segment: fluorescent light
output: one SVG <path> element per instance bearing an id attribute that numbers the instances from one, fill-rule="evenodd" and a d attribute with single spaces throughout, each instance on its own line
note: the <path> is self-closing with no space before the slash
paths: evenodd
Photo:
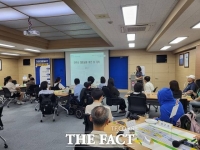
<path id="1" fill-rule="evenodd" d="M 159 50 L 166 50 L 170 48 L 172 46 L 164 46 L 164 47 Z"/>
<path id="2" fill-rule="evenodd" d="M 128 6 L 122 7 L 122 9 L 124 20 L 125 25 L 135 25 L 136 24 L 137 10 L 137 6 L 136 5 L 134 6 Z"/>
<path id="3" fill-rule="evenodd" d="M 196 29 L 200 28 L 200 23 L 197 24 L 191 28 Z"/>
<path id="4" fill-rule="evenodd" d="M 0 46 L 9 47 L 15 47 L 15 46 L 3 44 L 0 44 Z"/>
<path id="5" fill-rule="evenodd" d="M 132 48 L 130 47 L 135 47 L 135 43 L 129 43 L 129 47 Z"/>
<path id="6" fill-rule="evenodd" d="M 176 44 L 186 39 L 188 37 L 177 37 L 177 38 L 170 42 L 170 44 Z"/>
<path id="7" fill-rule="evenodd" d="M 7 53 L 2 53 L 0 54 L 7 55 L 19 56 L 19 54 Z"/>
<path id="8" fill-rule="evenodd" d="M 135 34 L 127 34 L 127 40 L 130 41 L 134 41 L 135 39 Z"/>
<path id="9" fill-rule="evenodd" d="M 40 52 L 40 50 L 36 50 L 27 48 L 23 50 L 29 51 L 38 52 Z"/>

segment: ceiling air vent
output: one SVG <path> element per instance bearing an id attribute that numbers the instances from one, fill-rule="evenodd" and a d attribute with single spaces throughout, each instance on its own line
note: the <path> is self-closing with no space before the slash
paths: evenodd
<path id="1" fill-rule="evenodd" d="M 153 24 L 138 25 L 130 26 L 121 26 L 121 32 L 124 33 L 131 33 L 148 31 L 152 30 L 155 25 L 156 24 L 151 23 Z"/>

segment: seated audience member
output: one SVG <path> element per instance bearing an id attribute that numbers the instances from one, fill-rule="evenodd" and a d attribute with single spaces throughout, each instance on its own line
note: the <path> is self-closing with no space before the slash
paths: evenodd
<path id="1" fill-rule="evenodd" d="M 41 92 L 40 90 L 39 95 L 42 94 L 54 94 L 54 91 L 52 90 L 48 90 L 48 82 L 46 81 L 42 81 L 44 82 L 41 82 L 40 86 Z"/>
<path id="2" fill-rule="evenodd" d="M 198 86 L 198 89 L 196 93 L 195 92 L 191 93 L 194 95 L 195 99 L 191 101 L 190 100 L 189 106 L 189 110 L 192 111 L 193 109 L 192 105 L 193 106 L 200 106 L 200 89 Z"/>
<path id="3" fill-rule="evenodd" d="M 33 76 L 30 74 L 28 74 L 28 78 L 27 82 L 29 82 L 31 77 Z"/>
<path id="4" fill-rule="evenodd" d="M 116 98 L 121 99 L 121 103 L 119 105 L 119 109 L 121 110 L 120 113 L 124 113 L 125 111 L 126 106 L 125 101 L 123 98 L 119 97 L 120 95 L 119 91 L 117 89 L 114 85 L 114 79 L 113 78 L 109 78 L 107 87 L 109 88 L 111 96 L 111 98 Z"/>
<path id="5" fill-rule="evenodd" d="M 91 88 L 97 88 L 97 86 L 93 84 L 95 80 L 93 76 L 89 76 L 87 80 L 87 81 L 91 83 Z"/>
<path id="6" fill-rule="evenodd" d="M 77 96 L 78 98 L 77 97 L 78 101 L 80 101 L 80 95 L 81 91 L 84 87 L 81 83 L 80 85 L 80 80 L 77 78 L 75 78 L 74 81 L 75 86 L 74 91 L 74 96 Z"/>
<path id="7" fill-rule="evenodd" d="M 91 114 L 92 109 L 97 106 L 101 106 L 103 104 L 101 103 L 103 100 L 103 91 L 100 89 L 94 89 L 91 93 L 91 95 L 93 99 L 93 103 L 91 105 L 87 105 L 85 110 L 85 114 Z M 112 123 L 113 119 L 112 114 L 110 109 L 111 108 L 107 106 L 103 106 L 108 109 L 109 113 L 109 121 L 111 121 Z"/>
<path id="8" fill-rule="evenodd" d="M 99 89 L 102 89 L 103 86 L 106 86 L 106 81 L 105 77 L 102 76 L 100 79 L 100 84 L 98 86 Z"/>
<path id="9" fill-rule="evenodd" d="M 61 84 L 61 78 L 59 77 L 57 77 L 54 84 L 54 87 L 58 87 L 61 91 L 62 90 L 66 88 Z"/>
<path id="10" fill-rule="evenodd" d="M 195 76 L 194 75 L 190 75 L 188 76 L 187 77 L 188 85 L 186 87 L 183 91 L 183 93 L 185 93 L 189 95 L 191 95 L 194 91 L 195 93 L 196 87 L 196 85 L 194 81 L 195 81 Z"/>
<path id="11" fill-rule="evenodd" d="M 173 123 L 171 124 L 175 125 L 178 119 L 183 115 L 184 115 L 184 110 L 182 105 L 181 102 L 178 102 L 179 105 L 176 115 L 172 118 L 170 120 L 170 117 L 173 107 L 176 105 L 177 101 L 174 99 L 172 91 L 168 88 L 165 88 L 161 89 L 158 93 L 158 99 L 160 106 L 160 117 L 156 119 L 170 123 Z"/>
<path id="12" fill-rule="evenodd" d="M 20 104 L 24 104 L 24 102 L 22 102 L 24 95 L 24 94 L 25 93 L 21 92 L 20 88 L 15 86 L 12 82 L 12 80 L 11 76 L 7 76 L 5 79 L 4 86 L 11 92 L 11 96 L 13 97 L 17 97 L 18 99 L 17 104 L 22 105 Z"/>
<path id="13" fill-rule="evenodd" d="M 35 85 L 35 80 L 32 76 L 29 81 L 26 85 L 26 89 L 29 89 L 30 85 Z"/>
<path id="14" fill-rule="evenodd" d="M 94 142 L 95 144 L 89 146 L 100 147 L 109 147 L 109 148 L 113 147 L 117 148 L 116 147 L 124 148 L 124 146 L 123 145 L 113 144 L 107 144 L 109 136 L 107 136 L 107 140 L 103 140 L 104 144 L 99 144 L 100 142 L 100 135 L 104 134 L 105 135 L 107 134 L 104 132 L 104 128 L 109 122 L 109 110 L 103 106 L 98 106 L 93 109 L 92 108 L 90 119 L 91 122 L 93 122 L 93 132 L 92 130 L 91 134 L 94 135 Z M 114 135 L 113 138 L 115 138 L 116 137 Z M 117 141 L 115 139 L 113 140 Z M 120 142 L 122 142 L 121 139 Z M 87 139 L 86 140 L 87 142 Z"/>
<path id="15" fill-rule="evenodd" d="M 176 99 L 181 99 L 182 97 L 182 92 L 179 88 L 179 85 L 177 81 L 176 80 L 172 80 L 171 82 L 170 80 L 169 86 L 170 84 L 170 88 L 173 94 L 173 97 Z"/>
<path id="16" fill-rule="evenodd" d="M 149 91 L 153 92 L 154 88 L 153 84 L 150 82 L 150 77 L 149 76 L 145 76 L 144 78 L 145 86 L 144 84 L 144 89 L 145 91 Z"/>

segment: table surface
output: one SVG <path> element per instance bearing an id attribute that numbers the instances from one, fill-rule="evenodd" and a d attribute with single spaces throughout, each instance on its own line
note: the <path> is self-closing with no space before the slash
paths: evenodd
<path id="1" fill-rule="evenodd" d="M 123 130 L 126 127 L 116 122 L 119 120 L 115 120 L 117 121 L 110 122 L 104 129 L 105 132 L 109 135 L 113 134 L 111 135 L 116 136 L 116 134 L 117 134 L 119 130 Z M 127 144 L 125 145 L 132 149 L 145 150 L 149 150 L 149 148 L 143 146 L 137 143 L 133 142 L 131 145 L 127 145 Z M 189 133 L 193 134 L 195 137 L 196 135 L 200 136 L 199 134 L 189 131 L 176 127 L 173 126 L 173 129 L 175 129 Z M 139 116 L 141 117 L 137 120 L 136 121 L 136 125 L 140 124 L 145 122 L 145 117 Z M 125 137 L 121 137 L 121 140 L 127 142 L 128 142 L 128 139 Z M 129 120 L 127 119 L 123 119 L 120 121 L 126 122 Z"/>
<path id="2" fill-rule="evenodd" d="M 158 98 L 157 97 L 157 93 L 153 93 L 149 94 L 148 95 L 146 94 L 147 99 L 150 100 L 157 100 Z M 187 101 L 191 101 L 194 100 L 190 97 L 192 96 L 186 96 L 182 95 L 182 99 L 187 99 Z M 129 94 L 127 94 L 126 93 L 125 98 L 128 98 Z"/>
<path id="3" fill-rule="evenodd" d="M 64 97 L 64 96 L 68 96 L 69 94 L 64 90 L 56 90 L 55 92 L 54 90 L 54 94 L 57 96 Z"/>

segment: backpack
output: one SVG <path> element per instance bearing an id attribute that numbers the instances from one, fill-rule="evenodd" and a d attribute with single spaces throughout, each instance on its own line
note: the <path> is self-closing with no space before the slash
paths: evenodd
<path id="1" fill-rule="evenodd" d="M 40 104 L 40 109 L 42 112 L 42 114 L 53 114 L 54 108 L 54 106 L 51 100 L 52 96 L 52 94 L 48 95 L 41 95 L 42 99 L 42 100 Z"/>
<path id="2" fill-rule="evenodd" d="M 197 123 L 196 118 L 196 114 L 195 116 L 194 112 L 187 112 L 189 113 L 185 114 L 180 118 L 179 119 L 176 124 L 176 126 L 181 128 L 187 130 L 197 133 L 200 133 L 200 125 Z"/>

